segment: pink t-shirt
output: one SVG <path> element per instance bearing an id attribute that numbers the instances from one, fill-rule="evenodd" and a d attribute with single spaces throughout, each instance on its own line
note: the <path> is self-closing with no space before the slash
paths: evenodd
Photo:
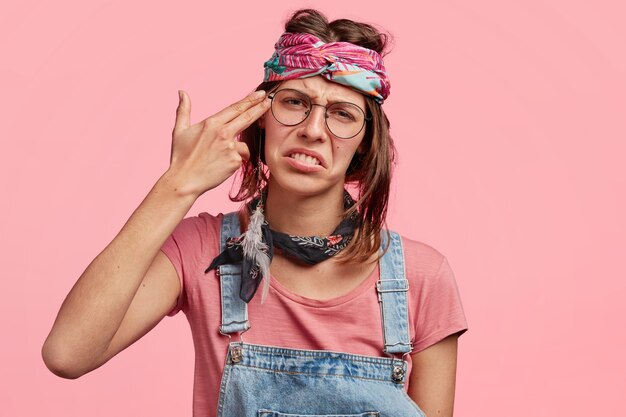
<path id="1" fill-rule="evenodd" d="M 307 298 L 293 293 L 274 279 L 270 280 L 270 291 L 264 304 L 260 303 L 260 291 L 247 306 L 251 328 L 242 335 L 246 343 L 314 350 L 330 350 L 370 356 L 384 356 L 381 316 L 375 284 L 380 274 L 377 267 L 370 276 L 349 293 L 329 300 L 321 301 Z M 204 272 L 219 251 L 219 240 L 222 215 L 213 216 L 207 213 L 201 213 L 197 216 L 184 218 L 161 248 L 173 264 L 181 281 L 182 291 L 176 306 L 168 315 L 173 316 L 181 310 L 185 313 L 191 328 L 196 353 L 193 402 L 193 415 L 216 415 L 220 385 L 229 339 L 218 332 L 221 316 L 219 281 L 214 271 Z M 445 257 L 430 245 L 402 237 L 409 291 L 408 296 L 411 339 L 416 353 L 455 333 L 463 334 L 468 328 L 455 278 Z M 411 356 L 407 354 L 408 374 L 411 369 Z M 404 387 L 408 390 L 408 379 Z"/>

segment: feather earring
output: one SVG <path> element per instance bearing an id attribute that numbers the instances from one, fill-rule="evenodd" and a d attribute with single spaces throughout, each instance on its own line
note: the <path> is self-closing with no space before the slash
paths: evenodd
<path id="1" fill-rule="evenodd" d="M 250 221 L 247 229 L 244 233 L 241 243 L 244 257 L 251 266 L 251 270 L 254 278 L 259 278 L 264 280 L 264 284 L 261 299 L 263 305 L 269 291 L 269 284 L 270 278 L 269 267 L 271 260 L 269 253 L 269 246 L 264 240 L 264 235 L 263 226 L 265 222 L 264 211 L 264 197 L 262 191 L 260 191 L 261 195 L 255 209 L 250 218 Z M 257 172 L 257 187 L 261 189 L 262 178 L 261 173 L 261 164 L 262 134 L 263 130 L 261 128 L 259 136 L 259 147 L 256 170 Z"/>
<path id="2" fill-rule="evenodd" d="M 265 301 L 269 288 L 269 282 L 270 278 L 269 273 L 270 257 L 268 256 L 269 248 L 267 244 L 263 241 L 263 233 L 262 226 L 265 220 L 261 201 L 260 200 L 250 218 L 250 222 L 241 242 L 244 256 L 248 262 L 252 265 L 253 277 L 257 279 L 264 279 L 264 285 L 261 300 L 261 304 Z"/>

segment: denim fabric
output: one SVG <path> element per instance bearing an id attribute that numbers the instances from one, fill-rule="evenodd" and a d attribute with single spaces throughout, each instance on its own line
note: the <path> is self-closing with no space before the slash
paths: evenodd
<path id="1" fill-rule="evenodd" d="M 409 398 L 404 389 L 407 365 L 400 354 L 409 354 L 412 348 L 409 338 L 407 296 L 408 282 L 405 277 L 404 260 L 400 236 L 394 232 L 390 232 L 389 248 L 380 262 L 380 277 L 377 286 L 383 324 L 384 344 L 381 348 L 389 357 L 376 357 L 329 351 L 295 349 L 249 344 L 239 341 L 229 343 L 218 401 L 218 417 L 344 417 L 369 416 L 396 417 L 426 417 L 417 405 Z M 243 332 L 249 328 L 246 303 L 239 299 L 240 266 L 222 265 L 219 270 L 221 284 L 222 314 L 221 332 L 228 335 Z M 239 235 L 239 222 L 236 212 L 224 215 L 221 232 L 222 251 L 227 237 Z M 388 243 L 384 232 L 382 248 Z"/>
<path id="2" fill-rule="evenodd" d="M 222 322 L 219 331 L 225 334 L 245 332 L 249 327 L 247 304 L 243 301 L 239 295 L 239 291 L 242 277 L 242 264 L 228 264 L 219 266 L 218 272 L 220 279 Z M 236 212 L 232 212 L 223 216 L 220 237 L 220 252 L 225 249 L 227 239 L 241 234 L 238 216 Z"/>
<path id="3" fill-rule="evenodd" d="M 406 353 L 411 351 L 412 347 L 410 343 L 408 309 L 406 296 L 409 286 L 405 274 L 405 268 L 401 238 L 396 232 L 390 232 L 390 243 L 386 253 L 380 261 L 380 278 L 376 285 L 381 309 L 385 345 L 384 352 L 389 353 Z M 386 234 L 382 233 L 381 247 L 386 248 L 388 243 Z"/>

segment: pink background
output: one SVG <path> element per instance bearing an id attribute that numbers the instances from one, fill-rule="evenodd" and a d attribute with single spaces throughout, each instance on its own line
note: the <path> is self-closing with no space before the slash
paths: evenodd
<path id="1" fill-rule="evenodd" d="M 0 373 L 0 416 L 191 416 L 193 357 L 192 337 L 183 313 L 163 320 L 154 330 L 99 369 L 76 380 L 59 379 L 45 368 L 39 352 L 63 299 L 89 262 L 110 242 L 168 165 L 171 136 L 179 88 L 188 91 L 192 101 L 193 124 L 250 92 L 262 78 L 262 67 L 291 10 L 314 4 L 332 19 L 344 17 L 376 23 L 395 35 L 395 49 L 386 59 L 393 91 L 385 106 L 400 155 L 388 219 L 389 226 L 443 251 L 455 271 L 470 329 L 461 337 L 455 410 L 457 416 L 551 416 L 626 415 L 622 398 L 626 388 L 625 330 L 626 176 L 622 165 L 626 149 L 626 8 L 617 1 L 481 1 L 387 2 L 364 1 L 181 2 L 61 1 L 4 2 L 0 15 L 0 62 L 2 162 L 0 166 L 2 253 Z M 237 206 L 226 198 L 231 181 L 201 197 L 189 213 L 229 211 Z"/>

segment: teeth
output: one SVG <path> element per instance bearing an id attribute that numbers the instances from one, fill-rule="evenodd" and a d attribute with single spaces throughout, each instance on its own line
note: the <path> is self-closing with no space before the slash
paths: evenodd
<path id="1" fill-rule="evenodd" d="M 308 155 L 297 153 L 295 153 L 290 155 L 291 158 L 313 165 L 320 165 L 320 161 L 316 158 Z"/>

